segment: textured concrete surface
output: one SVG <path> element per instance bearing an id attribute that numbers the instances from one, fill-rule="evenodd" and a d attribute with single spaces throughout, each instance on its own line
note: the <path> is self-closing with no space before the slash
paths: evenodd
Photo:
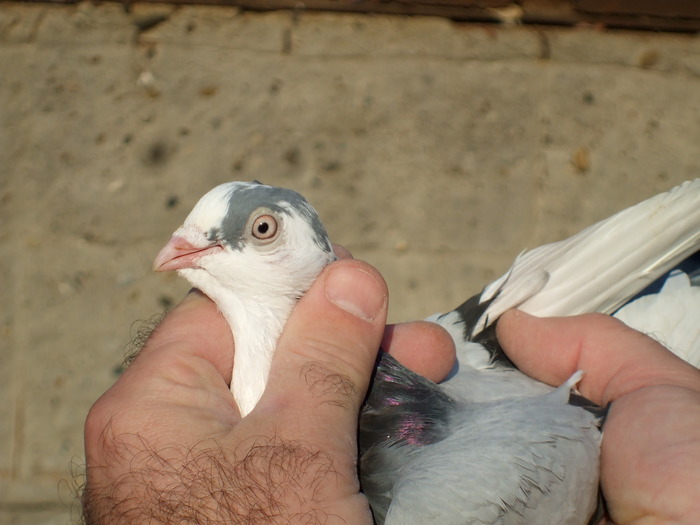
<path id="1" fill-rule="evenodd" d="M 0 524 L 64 524 L 77 519 L 70 471 L 81 471 L 83 418 L 92 402 L 112 383 L 135 326 L 177 301 L 188 288 L 173 275 L 153 275 L 150 261 L 202 193 L 222 181 L 252 178 L 301 190 L 319 210 L 335 240 L 380 268 L 390 284 L 392 320 L 409 320 L 450 308 L 506 269 L 513 256 L 528 247 L 558 239 L 643 198 L 700 175 L 700 39 L 694 36 L 459 25 L 442 19 L 290 13 L 251 14 L 225 8 L 134 5 L 129 13 L 118 4 L 59 6 L 3 3 L 0 9 L 0 395 Z"/>

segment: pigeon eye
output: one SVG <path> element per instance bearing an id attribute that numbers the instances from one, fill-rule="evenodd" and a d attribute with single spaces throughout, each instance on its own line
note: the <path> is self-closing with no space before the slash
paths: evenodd
<path id="1" fill-rule="evenodd" d="M 254 220 L 252 227 L 252 235 L 259 240 L 269 240 L 275 237 L 278 230 L 278 225 L 276 219 L 270 215 L 262 215 Z"/>

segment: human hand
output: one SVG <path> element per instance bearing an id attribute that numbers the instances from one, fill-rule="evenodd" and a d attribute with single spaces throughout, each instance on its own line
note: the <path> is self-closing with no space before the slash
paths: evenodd
<path id="1" fill-rule="evenodd" d="M 500 318 L 497 328 L 498 339 L 507 354 L 523 372 L 549 384 L 560 385 L 578 369 L 586 372 L 578 387 L 584 396 L 603 406 L 612 402 L 604 427 L 601 455 L 601 483 L 611 522 L 618 525 L 675 523 L 700 524 L 700 371 L 675 356 L 655 341 L 608 316 L 593 314 L 564 318 L 537 318 L 518 311 L 509 311 Z"/>
<path id="2" fill-rule="evenodd" d="M 90 410 L 85 427 L 87 478 L 83 502 L 86 523 L 287 523 L 293 521 L 359 523 L 372 523 L 369 507 L 359 488 L 356 470 L 356 429 L 359 408 L 363 400 L 381 338 L 387 351 L 403 348 L 399 360 L 438 381 L 450 370 L 455 353 L 448 335 L 427 322 L 384 329 L 387 305 L 387 287 L 377 271 L 360 261 L 341 261 L 328 266 L 294 310 L 279 341 L 272 364 L 268 386 L 257 407 L 242 420 L 229 389 L 234 352 L 229 326 L 209 299 L 198 293 L 191 293 L 159 325 L 132 364 Z M 438 348 L 438 358 L 425 362 L 411 358 L 419 347 Z"/>

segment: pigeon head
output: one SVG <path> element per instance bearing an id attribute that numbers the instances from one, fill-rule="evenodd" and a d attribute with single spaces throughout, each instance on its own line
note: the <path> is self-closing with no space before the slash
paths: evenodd
<path id="1" fill-rule="evenodd" d="M 153 268 L 159 271 L 176 270 L 204 292 L 216 295 L 219 288 L 237 292 L 243 296 L 260 297 L 270 294 L 298 297 L 303 294 L 327 263 L 335 259 L 330 241 L 317 213 L 301 195 L 291 190 L 256 183 L 232 182 L 217 186 L 202 197 L 169 242 L 158 255 Z"/>
<path id="2" fill-rule="evenodd" d="M 264 388 L 273 351 L 280 333 L 295 303 L 308 289 L 326 264 L 336 259 L 330 241 L 317 213 L 300 194 L 290 190 L 256 183 L 232 182 L 219 185 L 203 196 L 155 259 L 154 269 L 158 271 L 174 270 L 215 301 L 231 326 L 235 343 L 235 365 L 232 389 L 243 414 L 252 409 Z"/>

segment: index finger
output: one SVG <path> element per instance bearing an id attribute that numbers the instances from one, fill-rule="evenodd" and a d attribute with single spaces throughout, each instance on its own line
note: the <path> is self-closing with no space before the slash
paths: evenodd
<path id="1" fill-rule="evenodd" d="M 599 404 L 604 405 L 630 392 L 646 386 L 661 385 L 676 385 L 700 391 L 700 372 L 673 354 L 653 339 L 628 327 L 622 322 L 604 314 L 589 314 L 572 317 L 550 318 L 538 318 L 517 310 L 511 310 L 500 317 L 497 328 L 498 340 L 508 355 L 523 372 L 544 382 L 554 385 L 560 385 L 577 370 L 583 370 L 585 374 L 578 388 L 584 396 Z"/>
<path id="2" fill-rule="evenodd" d="M 195 357 L 202 358 L 212 363 L 228 384 L 231 379 L 234 354 L 234 342 L 230 327 L 213 301 L 197 289 L 193 289 L 173 310 L 169 312 L 152 333 L 135 360 L 151 359 L 151 354 L 171 353 L 175 351 L 181 351 Z"/>

